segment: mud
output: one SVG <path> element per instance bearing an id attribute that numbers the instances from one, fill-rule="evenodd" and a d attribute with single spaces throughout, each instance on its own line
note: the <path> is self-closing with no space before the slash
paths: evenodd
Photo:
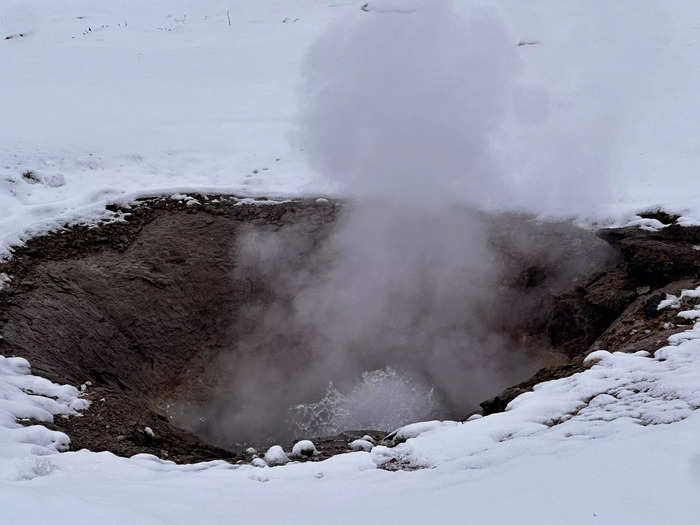
<path id="1" fill-rule="evenodd" d="M 320 239 L 337 212 L 334 203 L 301 200 L 270 205 L 264 202 L 239 204 L 236 199 L 199 197 L 203 204 L 196 209 L 184 202 L 160 199 L 145 200 L 126 210 L 126 220 L 96 227 L 80 226 L 36 238 L 14 250 L 11 260 L 0 264 L 0 270 L 13 278 L 0 293 L 0 354 L 23 356 L 31 362 L 33 372 L 56 382 L 80 385 L 89 380 L 87 395 L 94 402 L 82 418 L 58 419 L 54 425 L 71 435 L 73 449 L 110 450 L 125 457 L 143 451 L 179 461 L 240 458 L 243 445 L 228 451 L 213 447 L 171 424 L 167 416 L 157 409 L 157 401 L 200 364 L 231 343 L 233 318 L 253 294 L 265 293 L 264 283 L 233 282 L 234 241 L 241 224 L 256 224 L 278 228 L 292 222 Z M 149 439 L 142 430 L 147 426 L 155 430 L 156 440 Z"/>
<path id="2" fill-rule="evenodd" d="M 60 383 L 84 384 L 92 405 L 81 417 L 57 418 L 53 427 L 69 434 L 73 449 L 109 450 L 124 457 L 143 452 L 180 462 L 219 459 L 249 461 L 244 449 L 251 445 L 262 450 L 269 442 L 227 443 L 226 449 L 209 444 L 175 421 L 164 407 L 173 399 L 207 400 L 212 361 L 256 321 L 240 318 L 247 304 L 270 302 L 276 294 L 259 274 L 241 277 L 236 271 L 236 239 L 244 227 L 277 230 L 292 227 L 309 242 L 301 252 L 315 250 L 332 230 L 342 205 L 328 200 L 301 199 L 278 203 L 240 201 L 234 197 L 194 195 L 196 202 L 151 198 L 114 211 L 125 214 L 124 220 L 95 226 L 75 226 L 31 239 L 26 245 L 16 248 L 8 261 L 0 263 L 0 270 L 13 278 L 0 292 L 0 355 L 19 355 L 31 361 L 33 372 Z M 508 270 L 503 284 L 508 294 L 522 298 L 522 290 L 539 290 L 529 307 L 534 313 L 526 319 L 499 320 L 519 350 L 532 353 L 533 368 L 547 364 L 535 376 L 481 404 L 484 414 L 502 410 L 512 398 L 541 381 L 566 376 L 581 370 L 582 357 L 591 348 L 655 349 L 674 330 L 684 329 L 671 312 L 657 312 L 654 307 L 666 292 L 698 283 L 700 228 L 669 227 L 657 233 L 628 228 L 602 231 L 599 238 L 621 257 L 608 259 L 601 270 L 599 261 L 585 259 L 596 240 L 564 224 L 542 231 L 529 218 L 504 216 L 493 219 L 491 240 Z M 347 443 L 367 433 L 380 440 L 382 431 L 359 430 L 314 440 L 322 459 L 347 450 Z M 569 257 L 577 272 L 561 272 L 561 257 Z M 146 426 L 154 430 L 153 438 L 143 431 Z M 507 225 L 518 221 L 518 229 Z"/>

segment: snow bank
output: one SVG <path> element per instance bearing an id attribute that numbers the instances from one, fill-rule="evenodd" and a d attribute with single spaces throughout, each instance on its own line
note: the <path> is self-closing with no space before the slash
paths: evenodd
<path id="1" fill-rule="evenodd" d="M 89 401 L 79 398 L 79 392 L 76 388 L 66 385 L 60 386 L 40 377 L 31 375 L 29 363 L 24 359 L 16 357 L 8 358 L 0 356 L 0 479 L 26 479 L 50 473 L 53 469 L 50 455 L 68 449 L 70 442 L 69 437 L 60 432 L 50 430 L 36 423 L 52 423 L 55 415 L 77 415 L 78 411 L 87 408 Z"/>

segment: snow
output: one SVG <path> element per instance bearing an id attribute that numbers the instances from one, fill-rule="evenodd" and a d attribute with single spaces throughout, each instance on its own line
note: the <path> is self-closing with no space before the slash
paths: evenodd
<path id="1" fill-rule="evenodd" d="M 680 298 L 674 295 L 666 293 L 666 298 L 661 301 L 660 302 L 657 307 L 657 310 L 661 310 L 667 308 L 677 309 L 680 308 Z"/>
<path id="2" fill-rule="evenodd" d="M 590 367 L 606 359 L 611 355 L 609 351 L 603 350 L 599 350 L 590 353 L 586 357 L 583 362 L 584 366 Z"/>
<path id="3" fill-rule="evenodd" d="M 315 177 L 305 166 L 302 153 L 293 138 L 301 60 L 308 46 L 332 20 L 352 7 L 331 8 L 319 1 L 227 2 L 215 0 L 196 2 L 153 0 L 145 10 L 142 2 L 131 0 L 116 3 L 75 0 L 58 3 L 48 0 L 9 1 L 0 14 L 0 36 L 23 29 L 29 36 L 0 42 L 0 61 L 4 66 L 0 98 L 13 104 L 4 104 L 0 145 L 0 253 L 34 233 L 69 222 L 100 219 L 106 203 L 128 201 L 145 192 L 163 194 L 204 189 L 242 195 L 295 195 L 307 192 Z M 29 181 L 21 175 L 30 170 L 37 178 Z M 283 23 L 285 15 L 293 15 L 297 22 Z M 312 186 L 313 193 L 323 188 L 321 183 Z M 231 13 L 231 27 L 227 23 L 226 9 Z"/>
<path id="4" fill-rule="evenodd" d="M 642 218 L 641 217 L 630 221 L 624 226 L 637 226 L 641 229 L 654 232 L 662 229 L 668 226 L 668 224 L 664 224 L 658 220 L 654 219 Z"/>
<path id="5" fill-rule="evenodd" d="M 8 0 L 0 17 L 0 37 L 24 33 L 23 37 L 0 41 L 0 62 L 4 65 L 0 97 L 4 102 L 0 142 L 0 255 L 34 234 L 69 223 L 111 218 L 104 204 L 128 202 L 142 196 L 196 191 L 284 197 L 311 194 L 334 194 L 334 184 L 310 168 L 297 133 L 303 58 L 310 45 L 333 23 L 355 16 L 400 16 L 406 2 L 375 1 L 364 15 L 355 1 L 287 0 L 252 2 L 151 0 L 146 10 L 138 0 L 112 2 L 85 0 Z M 523 85 L 546 83 L 552 91 L 552 106 L 565 110 L 586 103 L 576 88 L 585 69 L 593 80 L 617 70 L 621 72 L 606 87 L 628 92 L 614 100 L 629 107 L 637 118 L 624 123 L 622 136 L 610 156 L 610 187 L 586 220 L 609 224 L 639 220 L 636 211 L 658 206 L 682 214 L 681 224 L 700 224 L 700 184 L 694 184 L 700 152 L 693 139 L 700 133 L 700 123 L 686 117 L 696 108 L 700 71 L 695 67 L 698 36 L 694 21 L 700 11 L 696 1 L 676 0 L 639 11 L 634 0 L 626 0 L 598 8 L 540 0 L 524 3 L 517 0 L 481 0 L 478 4 L 497 8 L 512 30 L 513 42 L 538 40 L 538 46 L 520 46 Z M 456 9 L 467 13 L 473 6 L 472 0 L 455 0 Z M 661 224 L 645 219 L 640 225 L 657 229 Z M 616 38 L 623 26 L 632 37 Z M 421 8 L 425 2 L 412 2 L 409 11 Z M 544 213 L 571 213 L 552 209 Z"/>
<path id="6" fill-rule="evenodd" d="M 77 415 L 78 411 L 88 407 L 88 401 L 80 398 L 78 390 L 70 385 L 56 385 L 43 378 L 31 375 L 29 363 L 24 359 L 17 357 L 0 357 L 0 480 L 29 479 L 50 473 L 53 469 L 52 455 L 68 449 L 70 441 L 68 436 L 35 423 L 52 423 L 56 415 Z M 26 426 L 18 422 L 24 421 Z"/>
<path id="7" fill-rule="evenodd" d="M 315 446 L 313 442 L 309 440 L 301 440 L 294 444 L 291 452 L 293 457 L 307 457 L 312 456 L 318 453 Z"/>
<path id="8" fill-rule="evenodd" d="M 682 291 L 680 299 L 683 300 L 684 298 L 693 299 L 700 298 L 700 287 L 697 288 L 693 290 L 686 290 Z"/>
<path id="9" fill-rule="evenodd" d="M 265 454 L 264 457 L 265 462 L 270 466 L 275 466 L 284 465 L 290 461 L 287 455 L 284 451 L 282 447 L 278 445 L 274 445 L 269 448 Z"/>
<path id="10" fill-rule="evenodd" d="M 357 439 L 352 441 L 348 444 L 348 448 L 353 451 L 360 451 L 371 452 L 374 446 L 372 442 L 364 439 Z"/>
<path id="11" fill-rule="evenodd" d="M 683 290 L 679 297 L 667 294 L 667 298 L 660 303 L 658 307 L 659 310 L 667 306 L 678 309 L 681 308 L 681 303 L 700 298 L 700 287 L 693 290 Z M 700 319 L 700 305 L 695 305 L 694 310 L 688 310 L 679 312 L 677 316 L 689 320 Z"/>

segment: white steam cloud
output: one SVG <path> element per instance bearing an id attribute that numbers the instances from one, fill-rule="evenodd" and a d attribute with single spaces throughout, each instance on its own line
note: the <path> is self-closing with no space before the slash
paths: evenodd
<path id="1" fill-rule="evenodd" d="M 506 114 L 518 74 L 517 50 L 503 25 L 489 12 L 478 12 L 465 19 L 456 15 L 446 2 L 426 2 L 415 3 L 415 10 L 404 13 L 364 13 L 335 27 L 313 47 L 306 62 L 305 109 L 303 127 L 306 148 L 312 165 L 320 173 L 340 182 L 344 194 L 362 198 L 381 198 L 414 205 L 441 206 L 464 200 L 463 194 L 472 202 L 478 202 L 491 193 L 504 191 L 506 186 L 493 143 Z"/>
<path id="2" fill-rule="evenodd" d="M 347 201 L 334 229 L 323 245 L 317 248 L 303 231 L 253 232 L 238 239 L 239 271 L 257 271 L 277 295 L 271 303 L 252 308 L 263 320 L 239 345 L 225 394 L 212 410 L 221 426 L 272 435 L 294 403 L 301 403 L 305 428 L 310 434 L 341 425 L 362 426 L 375 422 L 394 423 L 398 405 L 403 423 L 431 415 L 456 417 L 475 407 L 478 402 L 530 374 L 539 361 L 514 342 L 513 331 L 546 310 L 546 300 L 557 287 L 569 287 L 607 252 L 589 238 L 562 234 L 545 244 L 533 242 L 532 229 L 523 219 L 507 222 L 500 249 L 494 246 L 493 232 L 500 227 L 477 208 L 508 210 L 538 204 L 547 210 L 586 205 L 606 187 L 611 120 L 588 118 L 578 110 L 556 114 L 549 91 L 524 79 L 518 42 L 496 13 L 478 9 L 463 16 L 454 11 L 449 1 L 376 3 L 337 25 L 313 46 L 305 63 L 304 108 L 300 131 L 313 168 L 335 181 Z M 522 270 L 521 261 L 547 262 L 549 286 L 545 291 L 515 290 L 507 284 Z M 573 245 L 590 255 L 585 261 L 572 260 Z M 404 391 L 407 404 L 387 403 L 387 398 Z M 316 411 L 334 406 L 339 412 L 318 417 Z M 419 392 L 430 392 L 430 402 L 421 401 Z M 338 389 L 325 392 L 330 380 Z M 597 183 L 594 193 L 582 189 Z"/>

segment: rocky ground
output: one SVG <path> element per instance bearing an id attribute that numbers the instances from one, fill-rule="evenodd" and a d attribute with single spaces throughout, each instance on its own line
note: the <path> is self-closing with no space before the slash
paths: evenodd
<path id="1" fill-rule="evenodd" d="M 245 226 L 278 229 L 292 226 L 312 240 L 309 250 L 325 238 L 337 217 L 341 205 L 324 199 L 302 199 L 279 203 L 239 200 L 233 197 L 193 195 L 190 199 L 147 199 L 115 212 L 126 214 L 123 220 L 96 226 L 76 226 L 37 237 L 15 249 L 11 258 L 0 264 L 0 273 L 11 277 L 0 290 L 0 354 L 25 356 L 32 364 L 34 373 L 60 383 L 82 384 L 92 405 L 81 417 L 57 418 L 53 427 L 70 435 L 73 449 L 109 450 L 124 457 L 143 452 L 180 462 L 223 459 L 235 462 L 249 460 L 248 445 L 263 447 L 268 443 L 241 443 L 222 448 L 211 445 L 174 423 L 163 402 L 184 393 L 195 397 L 207 391 L 201 384 L 209 362 L 243 329 L 241 323 L 231 323 L 246 303 L 272 292 L 254 278 L 235 278 L 235 238 Z M 670 225 L 656 232 L 633 227 L 602 230 L 597 233 L 620 256 L 602 267 L 574 286 L 553 288 L 539 315 L 516 327 L 506 327 L 524 347 L 544 347 L 550 364 L 529 379 L 480 404 L 485 414 L 503 410 L 509 401 L 539 382 L 569 375 L 582 369 L 583 356 L 594 349 L 655 350 L 673 333 L 685 329 L 689 321 L 677 318 L 675 309 L 656 309 L 665 296 L 700 285 L 700 228 L 675 225 L 673 216 L 658 216 Z M 554 270 L 554 263 L 517 256 L 504 247 L 504 258 L 512 257 L 513 276 L 508 286 L 525 289 L 541 287 Z M 347 443 L 368 433 L 380 441 L 383 432 L 359 430 L 314 440 L 322 459 L 347 450 Z M 571 253 L 572 260 L 586 257 L 584 248 Z M 494 243 L 509 246 L 503 236 L 494 235 Z"/>
<path id="2" fill-rule="evenodd" d="M 668 294 L 677 295 L 684 289 L 693 289 L 700 285 L 700 227 L 687 227 L 676 224 L 673 216 L 658 212 L 652 217 L 662 219 L 670 225 L 658 231 L 650 231 L 634 227 L 603 229 L 597 233 L 621 253 L 622 259 L 614 269 L 597 274 L 585 285 L 558 296 L 546 329 L 551 342 L 569 356 L 569 361 L 561 366 L 543 368 L 526 381 L 507 389 L 497 396 L 481 403 L 484 415 L 503 410 L 511 400 L 541 382 L 568 376 L 583 369 L 583 358 L 590 352 L 599 349 L 628 352 L 647 351 L 651 353 L 665 345 L 669 335 L 689 329 L 693 322 L 677 316 L 677 309 L 658 309 L 659 304 Z"/>

